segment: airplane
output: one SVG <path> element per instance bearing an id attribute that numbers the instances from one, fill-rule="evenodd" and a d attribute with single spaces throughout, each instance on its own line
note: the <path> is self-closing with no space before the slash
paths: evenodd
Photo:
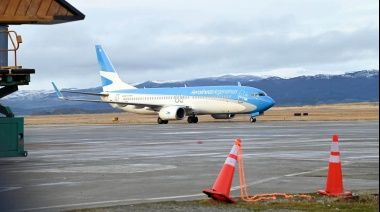
<path id="1" fill-rule="evenodd" d="M 99 93 L 95 93 L 75 91 L 60 91 L 52 81 L 52 85 L 60 100 L 108 103 L 113 107 L 128 112 L 140 114 L 153 114 L 158 115 L 157 124 L 168 124 L 169 120 L 182 120 L 187 116 L 187 123 L 198 123 L 198 116 L 203 115 L 210 115 L 215 119 L 232 119 L 238 114 L 250 114 L 250 122 L 256 122 L 256 117 L 261 115 L 275 104 L 275 101 L 263 91 L 253 87 L 243 86 L 239 83 L 234 86 L 211 86 L 162 88 L 149 88 L 139 89 L 122 81 L 102 47 L 100 44 L 95 46 L 99 66 L 103 92 Z M 72 99 L 64 97 L 61 92 L 73 93 L 85 95 L 92 95 L 99 96 L 101 100 L 79 99 Z"/>

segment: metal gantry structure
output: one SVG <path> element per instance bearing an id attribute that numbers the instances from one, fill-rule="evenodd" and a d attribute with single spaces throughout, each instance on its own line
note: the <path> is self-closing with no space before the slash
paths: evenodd
<path id="1" fill-rule="evenodd" d="M 24 148 L 24 118 L 15 116 L 10 108 L 1 104 L 1 98 L 11 94 L 18 90 L 18 86 L 25 85 L 29 85 L 30 81 L 30 75 L 35 73 L 35 69 L 22 67 L 17 59 L 17 52 L 22 42 L 22 37 L 12 30 L 8 29 L 10 25 L 32 24 L 47 25 L 57 24 L 81 20 L 85 19 L 85 15 L 64 0 L 51 0 L 37 1 L 15 0 L 1 0 L 0 3 L 0 157 L 17 157 L 22 156 L 26 157 L 28 153 Z M 8 64 L 10 53 L 14 59 L 12 64 Z"/>

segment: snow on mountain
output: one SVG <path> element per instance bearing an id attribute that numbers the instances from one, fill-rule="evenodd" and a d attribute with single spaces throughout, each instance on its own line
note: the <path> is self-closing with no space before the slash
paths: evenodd
<path id="1" fill-rule="evenodd" d="M 49 95 L 50 94 L 54 93 L 55 94 L 52 90 L 20 90 L 18 91 L 13 93 L 1 99 L 4 100 L 41 100 L 46 99 Z"/>
<path id="2" fill-rule="evenodd" d="M 359 71 L 350 73 L 346 73 L 343 75 L 342 75 L 343 77 L 352 78 L 356 78 L 360 77 L 365 78 L 370 78 L 375 77 L 379 75 L 379 71 L 377 70 L 361 70 L 363 71 Z"/>

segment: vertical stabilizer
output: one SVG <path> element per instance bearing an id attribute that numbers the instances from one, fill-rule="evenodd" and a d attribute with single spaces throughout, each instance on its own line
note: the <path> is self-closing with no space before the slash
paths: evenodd
<path id="1" fill-rule="evenodd" d="M 101 45 L 95 45 L 98 63 L 100 69 L 100 73 L 103 90 L 105 92 L 117 90 L 128 89 L 135 89 L 137 88 L 133 86 L 123 82 L 120 78 L 106 54 Z"/>

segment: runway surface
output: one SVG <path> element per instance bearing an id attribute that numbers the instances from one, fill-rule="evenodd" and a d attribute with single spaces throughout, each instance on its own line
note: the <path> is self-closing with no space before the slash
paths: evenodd
<path id="1" fill-rule="evenodd" d="M 245 173 L 249 194 L 281 192 L 288 193 L 313 193 L 320 189 L 325 189 L 332 134 L 338 134 L 345 190 L 354 191 L 372 189 L 379 190 L 379 121 L 310 122 L 259 122 L 255 123 L 239 122 L 185 124 L 172 122 L 167 125 L 150 124 L 128 125 L 25 125 L 25 148 L 29 154 L 27 158 L 0 158 L 0 211 L 59 211 L 72 209 L 87 208 L 161 201 L 176 201 L 208 198 L 201 189 L 211 188 L 236 138 L 242 139 Z M 231 192 L 231 197 L 239 197 L 239 177 L 236 169 Z"/>

